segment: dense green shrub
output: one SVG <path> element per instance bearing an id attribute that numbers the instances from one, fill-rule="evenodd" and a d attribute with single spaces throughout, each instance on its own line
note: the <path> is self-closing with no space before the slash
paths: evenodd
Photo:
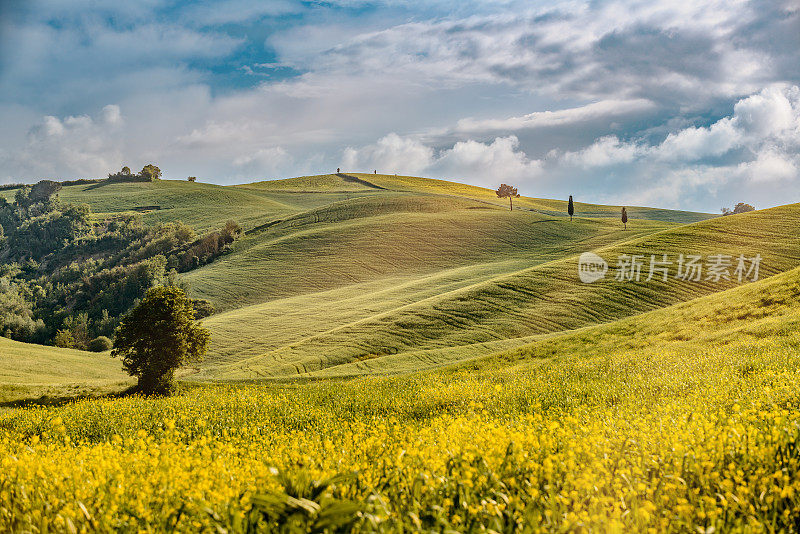
<path id="1" fill-rule="evenodd" d="M 113 343 L 108 337 L 104 336 L 99 336 L 90 341 L 88 349 L 93 352 L 102 352 L 107 351 L 112 349 Z"/>
<path id="2" fill-rule="evenodd" d="M 202 319 L 211 316 L 215 310 L 212 304 L 208 300 L 202 299 L 193 299 L 192 302 L 193 311 L 195 319 Z"/>

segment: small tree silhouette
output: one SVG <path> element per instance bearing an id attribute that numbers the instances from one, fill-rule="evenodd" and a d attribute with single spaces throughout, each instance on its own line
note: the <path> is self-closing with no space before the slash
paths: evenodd
<path id="1" fill-rule="evenodd" d="M 628 215 L 625 207 L 622 207 L 621 214 L 621 219 L 624 225 L 624 229 L 628 228 L 627 227 Z"/>
<path id="2" fill-rule="evenodd" d="M 513 198 L 521 196 L 517 193 L 517 188 L 511 186 L 506 184 L 501 184 L 496 191 L 497 196 L 500 198 L 508 198 L 510 203 L 510 210 L 513 211 Z"/>
<path id="3" fill-rule="evenodd" d="M 574 208 L 573 199 L 572 195 L 569 196 L 568 207 L 568 213 L 570 217 L 571 222 L 574 214 Z"/>

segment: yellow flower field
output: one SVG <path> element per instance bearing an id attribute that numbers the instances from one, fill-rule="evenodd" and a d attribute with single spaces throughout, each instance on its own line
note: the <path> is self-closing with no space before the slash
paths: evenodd
<path id="1" fill-rule="evenodd" d="M 740 366 L 737 354 L 722 349 L 701 355 L 676 353 L 639 363 L 635 371 L 607 360 L 569 360 L 514 369 L 475 368 L 404 377 L 295 385 L 197 387 L 167 399 L 126 398 L 82 401 L 56 408 L 25 408 L 0 414 L 0 530 L 16 532 L 173 531 L 225 532 L 354 530 L 359 531 L 437 531 L 726 532 L 791 532 L 800 530 L 800 372 L 794 369 L 794 350 L 789 346 L 764 352 Z M 676 380 L 674 366 L 684 367 Z"/>

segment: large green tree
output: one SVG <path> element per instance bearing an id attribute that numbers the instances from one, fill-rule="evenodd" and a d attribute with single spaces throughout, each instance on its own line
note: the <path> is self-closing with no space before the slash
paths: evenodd
<path id="1" fill-rule="evenodd" d="M 147 164 L 149 165 L 145 165 L 140 173 L 141 176 L 150 181 L 156 180 L 160 178 L 162 174 L 161 170 L 156 166 L 152 164 Z"/>
<path id="2" fill-rule="evenodd" d="M 192 302 L 180 288 L 159 286 L 148 290 L 143 300 L 124 317 L 116 332 L 112 357 L 122 357 L 124 371 L 138 378 L 139 391 L 146 394 L 165 394 L 170 392 L 173 386 L 174 374 L 178 368 L 188 363 L 199 361 L 207 349 L 210 333 L 195 322 Z"/>

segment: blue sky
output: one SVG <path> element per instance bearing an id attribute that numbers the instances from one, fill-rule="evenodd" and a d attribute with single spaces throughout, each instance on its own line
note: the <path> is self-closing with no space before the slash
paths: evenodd
<path id="1" fill-rule="evenodd" d="M 561 198 L 713 211 L 743 200 L 761 207 L 800 201 L 800 8 L 797 0 L 667 2 L 663 1 L 521 2 L 510 0 L 448 2 L 399 0 L 169 2 L 160 0 L 0 0 L 0 183 L 102 176 L 126 164 L 135 169 L 154 161 L 169 179 L 189 176 L 224 184 L 329 172 L 336 168 L 438 177 L 493 187 L 502 182 L 514 183 L 526 195 Z"/>

